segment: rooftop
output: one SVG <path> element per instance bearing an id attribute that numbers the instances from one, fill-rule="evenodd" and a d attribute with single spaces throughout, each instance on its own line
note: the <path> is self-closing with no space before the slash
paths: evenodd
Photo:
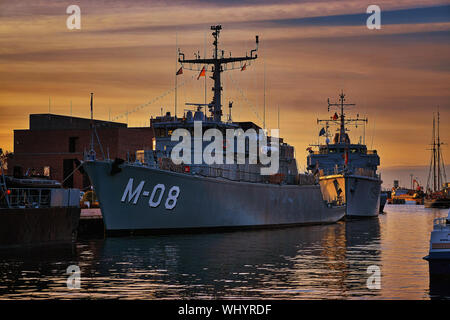
<path id="1" fill-rule="evenodd" d="M 48 114 L 29 114 L 29 130 L 50 130 L 73 129 L 90 129 L 91 120 L 86 118 L 81 118 L 77 117 L 52 114 L 46 113 Z M 93 119 L 94 123 L 96 127 L 121 128 L 127 128 L 127 124 L 115 122 L 99 120 Z"/>

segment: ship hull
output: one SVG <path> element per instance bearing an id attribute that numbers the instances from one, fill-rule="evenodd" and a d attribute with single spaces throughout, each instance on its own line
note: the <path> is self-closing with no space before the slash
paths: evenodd
<path id="1" fill-rule="evenodd" d="M 424 207 L 427 208 L 450 208 L 450 199 L 444 198 L 440 198 L 436 199 L 425 199 L 424 202 Z"/>
<path id="2" fill-rule="evenodd" d="M 346 217 L 374 217 L 378 215 L 380 211 L 381 180 L 375 178 L 353 175 L 332 175 L 319 178 L 322 191 L 329 202 L 341 198 L 341 201 L 346 203 Z"/>
<path id="3" fill-rule="evenodd" d="M 80 214 L 80 208 L 74 207 L 53 207 L 49 208 L 10 208 L 0 209 L 0 246 L 35 244 L 51 242 L 70 242 L 76 240 Z"/>
<path id="4" fill-rule="evenodd" d="M 258 227 L 266 227 L 292 225 L 333 223 L 339 221 L 345 214 L 345 207 L 328 207 L 324 201 L 318 185 L 280 185 L 240 182 L 180 173 L 127 164 L 121 166 L 121 171 L 111 176 L 111 161 L 86 161 L 84 166 L 93 184 L 100 203 L 106 231 L 110 234 L 121 232 L 148 231 L 165 231 L 225 228 Z"/>
<path id="5" fill-rule="evenodd" d="M 383 192 L 384 193 L 380 193 L 380 202 L 379 213 L 383 213 L 384 212 L 384 208 L 387 201 L 388 196 L 387 195 L 387 194 Z"/>
<path id="6" fill-rule="evenodd" d="M 430 239 L 430 246 L 429 255 L 423 258 L 429 262 L 429 271 L 430 277 L 439 277 L 443 276 L 448 278 L 449 280 L 450 276 L 450 229 L 448 219 L 446 224 L 440 225 L 435 224 Z"/>

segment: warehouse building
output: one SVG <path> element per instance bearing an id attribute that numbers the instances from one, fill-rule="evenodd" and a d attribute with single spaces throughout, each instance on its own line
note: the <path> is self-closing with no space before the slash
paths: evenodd
<path id="1" fill-rule="evenodd" d="M 137 150 L 152 149 L 153 129 L 149 127 L 138 127 L 128 128 L 127 124 L 100 120 L 93 120 L 96 135 L 91 128 L 91 119 L 51 114 L 29 114 L 29 129 L 21 130 L 14 130 L 14 155 L 8 162 L 8 174 L 19 176 L 45 176 L 63 183 L 64 187 L 86 189 L 91 185 L 88 177 L 79 166 L 85 155 L 91 148 L 91 141 L 93 136 L 95 154 L 98 159 L 111 158 L 133 159 Z"/>

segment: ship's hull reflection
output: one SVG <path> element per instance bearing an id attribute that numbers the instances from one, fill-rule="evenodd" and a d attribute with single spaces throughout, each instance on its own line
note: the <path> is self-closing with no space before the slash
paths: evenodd
<path id="1" fill-rule="evenodd" d="M 450 260 L 436 260 L 432 261 L 429 261 L 429 293 L 431 299 L 444 299 L 442 298 L 450 299 Z"/>
<path id="2" fill-rule="evenodd" d="M 343 222 L 334 225 L 206 234 L 197 234 L 127 238 L 109 238 L 104 241 L 102 249 L 95 253 L 99 257 L 93 257 L 93 261 L 102 261 L 101 265 L 85 266 L 111 279 L 111 283 L 102 284 L 113 290 L 117 287 L 116 279 L 125 285 L 128 281 L 141 289 L 141 293 L 149 298 L 207 297 L 256 298 L 340 298 L 350 296 L 377 296 L 379 291 L 367 289 L 366 282 L 368 277 L 367 266 L 380 264 L 380 253 L 379 242 L 380 234 L 378 218 Z"/>

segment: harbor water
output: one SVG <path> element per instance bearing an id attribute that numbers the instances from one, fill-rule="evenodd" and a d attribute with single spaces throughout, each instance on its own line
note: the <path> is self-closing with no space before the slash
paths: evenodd
<path id="1" fill-rule="evenodd" d="M 428 262 L 421 259 L 428 254 L 430 234 L 434 218 L 447 216 L 447 209 L 426 209 L 422 206 L 412 205 L 386 205 L 385 214 L 369 219 L 342 221 L 337 224 L 277 229 L 191 234 L 160 235 L 98 239 L 80 239 L 72 245 L 58 244 L 0 248 L 0 299 L 218 299 L 417 299 L 450 298 L 450 288 L 446 286 L 430 286 L 428 267 Z M 66 272 L 71 265 L 79 268 L 79 288 L 68 287 L 68 278 L 74 275 Z M 371 270 L 379 269 L 379 286 L 375 288 L 368 279 L 374 275 Z"/>

